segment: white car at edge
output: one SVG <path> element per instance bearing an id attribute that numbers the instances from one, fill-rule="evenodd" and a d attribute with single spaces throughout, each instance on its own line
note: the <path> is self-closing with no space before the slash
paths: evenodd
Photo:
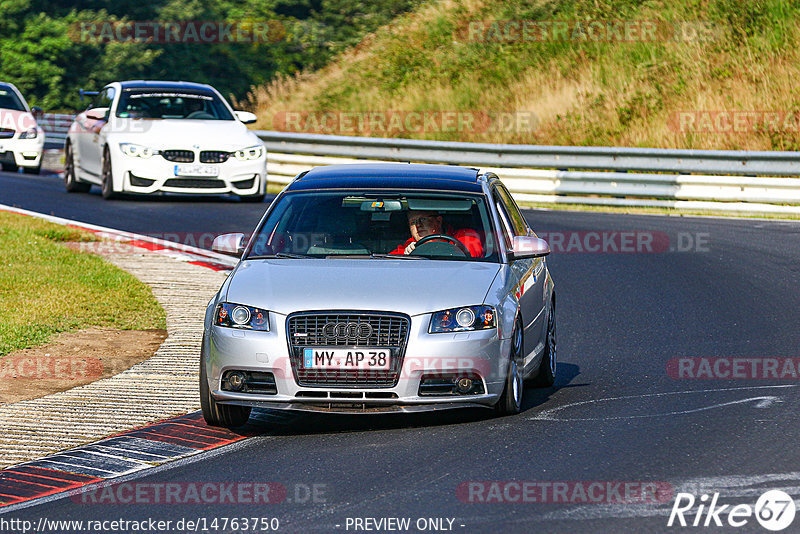
<path id="1" fill-rule="evenodd" d="M 111 82 L 97 94 L 87 110 L 77 116 L 70 127 L 65 146 L 65 185 L 68 192 L 87 192 L 93 184 L 100 186 L 104 198 L 111 198 L 121 193 L 146 194 L 160 192 L 192 194 L 236 194 L 243 200 L 259 202 L 264 198 L 267 180 L 266 149 L 260 139 L 244 125 L 256 121 L 253 113 L 233 110 L 219 92 L 209 85 L 186 82 L 152 81 Z"/>
<path id="2" fill-rule="evenodd" d="M 3 171 L 15 172 L 21 167 L 27 174 L 40 174 L 45 138 L 45 133 L 37 123 L 33 113 L 41 113 L 41 108 L 30 108 L 22 95 L 13 84 L 6 82 L 0 82 L 0 163 Z"/>

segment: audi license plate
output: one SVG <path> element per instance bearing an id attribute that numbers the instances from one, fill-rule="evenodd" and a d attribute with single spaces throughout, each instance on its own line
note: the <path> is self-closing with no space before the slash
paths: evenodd
<path id="1" fill-rule="evenodd" d="M 205 177 L 212 176 L 219 176 L 219 167 L 212 165 L 184 164 L 179 164 L 174 166 L 174 175 L 177 176 Z"/>
<path id="2" fill-rule="evenodd" d="M 308 369 L 368 370 L 388 370 L 390 366 L 390 359 L 391 351 L 387 349 L 360 347 L 358 348 L 305 348 L 303 352 L 303 368 Z"/>

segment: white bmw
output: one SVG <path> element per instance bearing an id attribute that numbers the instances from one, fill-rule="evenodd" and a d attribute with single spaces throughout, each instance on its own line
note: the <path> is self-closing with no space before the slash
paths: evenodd
<path id="1" fill-rule="evenodd" d="M 267 179 L 266 162 L 266 149 L 260 139 L 244 125 L 257 120 L 253 113 L 234 110 L 214 88 L 208 85 L 185 82 L 145 81 L 112 82 L 99 92 L 87 110 L 77 116 L 70 128 L 65 147 L 65 185 L 68 192 L 87 192 L 93 184 L 100 186 L 104 198 L 111 198 L 121 193 L 146 194 L 160 192 L 199 194 L 234 194 L 246 201 L 261 202 L 265 195 Z"/>

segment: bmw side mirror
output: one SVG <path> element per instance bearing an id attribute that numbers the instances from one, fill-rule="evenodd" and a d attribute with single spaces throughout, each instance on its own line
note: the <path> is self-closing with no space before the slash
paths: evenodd
<path id="1" fill-rule="evenodd" d="M 94 108 L 87 110 L 86 115 L 87 119 L 98 120 L 107 120 L 109 114 L 110 108 Z"/>
<path id="2" fill-rule="evenodd" d="M 513 248 L 512 253 L 514 259 L 531 258 L 542 257 L 548 255 L 551 251 L 549 245 L 545 240 L 532 236 L 515 236 L 513 239 Z"/>
<path id="3" fill-rule="evenodd" d="M 231 233 L 219 235 L 215 238 L 212 244 L 212 251 L 228 255 L 240 257 L 244 251 L 245 247 L 245 235 L 242 233 Z"/>
<path id="4" fill-rule="evenodd" d="M 235 114 L 238 120 L 245 124 L 249 124 L 257 122 L 257 116 L 251 112 L 243 111 L 234 111 Z"/>

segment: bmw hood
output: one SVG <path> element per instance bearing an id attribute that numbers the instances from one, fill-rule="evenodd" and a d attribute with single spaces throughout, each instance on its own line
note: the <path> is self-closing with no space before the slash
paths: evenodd
<path id="1" fill-rule="evenodd" d="M 143 144 L 158 149 L 192 149 L 193 145 L 198 145 L 203 149 L 232 151 L 262 143 L 241 121 L 207 120 L 162 119 L 155 120 L 118 118 L 113 124 L 109 123 L 105 128 L 109 128 L 109 136 L 115 136 L 117 141 Z"/>
<path id="2" fill-rule="evenodd" d="M 226 301 L 253 306 L 287 315 L 294 312 L 317 310 L 366 310 L 402 312 L 412 316 L 460 306 L 482 304 L 489 288 L 500 268 L 499 264 L 456 261 L 401 260 L 385 259 L 358 260 L 337 259 L 270 259 L 266 260 L 249 260 L 241 263 L 229 281 Z"/>

